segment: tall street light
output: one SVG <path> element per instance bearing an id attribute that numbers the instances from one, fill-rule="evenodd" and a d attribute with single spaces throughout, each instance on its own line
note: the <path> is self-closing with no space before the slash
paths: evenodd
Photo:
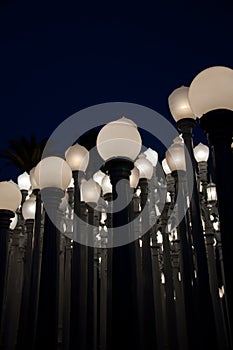
<path id="1" fill-rule="evenodd" d="M 223 316 L 222 311 L 221 303 L 219 301 L 219 283 L 218 278 L 217 267 L 215 262 L 217 259 L 215 239 L 215 232 L 214 226 L 211 221 L 211 217 L 213 216 L 214 212 L 213 208 L 216 201 L 215 197 L 212 205 L 208 202 L 207 188 L 209 193 L 208 176 L 208 165 L 207 163 L 209 155 L 209 147 L 201 143 L 199 143 L 194 149 L 194 155 L 196 160 L 198 164 L 198 173 L 199 185 L 200 199 L 201 209 L 204 226 L 204 234 L 207 256 L 208 267 L 209 275 L 209 281 L 211 294 L 213 305 L 215 320 L 217 336 L 219 346 L 223 349 L 228 349 L 229 347 L 227 343 L 227 325 L 226 321 Z M 219 242 L 221 239 L 219 236 Z"/>
<path id="2" fill-rule="evenodd" d="M 194 283 L 193 273 L 194 267 L 192 253 L 192 246 L 190 240 L 190 231 L 187 210 L 187 205 L 186 201 L 187 197 L 186 180 L 186 168 L 184 144 L 181 137 L 177 137 L 173 142 L 166 152 L 166 162 L 164 166 L 166 171 L 171 170 L 171 175 L 174 179 L 175 195 L 174 201 L 176 204 L 177 209 L 178 224 L 177 228 L 178 234 L 178 240 L 180 241 L 181 251 L 181 277 L 183 289 L 185 314 L 185 327 L 181 341 L 185 343 L 184 339 L 187 338 L 189 350 L 195 348 L 195 332 L 196 330 L 194 297 L 193 293 Z M 185 333 L 185 332 L 187 332 L 187 337 Z"/>
<path id="3" fill-rule="evenodd" d="M 203 333 L 202 340 L 202 344 L 209 344 L 209 339 L 207 334 L 211 333 L 215 334 L 215 327 L 212 316 L 210 321 L 210 315 L 213 316 L 213 307 L 210 294 L 208 268 L 207 261 L 201 216 L 200 201 L 196 177 L 196 162 L 194 157 L 192 133 L 193 129 L 196 125 L 196 117 L 191 109 L 188 98 L 189 87 L 183 86 L 173 91 L 168 100 L 171 113 L 177 124 L 177 128 L 181 132 L 184 141 L 185 149 L 186 175 L 187 179 L 188 194 L 190 203 L 191 229 L 192 239 L 196 254 L 197 270 L 197 306 L 201 311 L 197 320 L 197 324 L 200 325 L 199 330 Z M 205 327 L 208 327 L 208 332 L 205 331 Z M 213 347 L 215 343 L 213 340 Z"/>
<path id="4" fill-rule="evenodd" d="M 105 162 L 105 171 L 110 176 L 110 180 L 112 184 L 113 210 L 113 216 L 112 220 L 113 226 L 113 243 L 115 246 L 112 253 L 112 306 L 111 325 L 110 336 L 111 342 L 110 349 L 118 349 L 124 345 L 129 348 L 137 348 L 138 344 L 137 339 L 138 332 L 137 325 L 137 307 L 135 298 L 136 274 L 136 270 L 134 242 L 126 244 L 132 237 L 132 232 L 130 232 L 129 217 L 130 188 L 129 179 L 131 171 L 134 167 L 133 162 L 138 155 L 141 149 L 141 138 L 135 123 L 127 118 L 123 117 L 107 124 L 101 129 L 97 137 L 97 150 Z"/>
<path id="5" fill-rule="evenodd" d="M 233 177 L 233 171 L 232 152 L 231 148 L 233 129 L 233 70 L 222 66 L 216 66 L 204 70 L 197 75 L 191 83 L 188 95 L 191 107 L 196 116 L 200 119 L 200 125 L 205 132 L 213 152 L 214 164 L 216 179 L 216 186 L 218 198 L 222 245 L 224 262 L 226 286 L 225 285 L 229 309 L 229 313 L 231 326 L 233 325 L 233 276 L 232 271 L 233 267 L 231 247 L 233 246 L 232 221 L 233 210 L 232 209 L 233 187 L 232 179 Z"/>
<path id="6" fill-rule="evenodd" d="M 0 328 L 2 329 L 1 325 L 2 321 L 3 310 L 6 281 L 7 262 L 8 256 L 9 231 L 11 220 L 15 214 L 14 213 L 21 203 L 22 197 L 19 187 L 16 184 L 9 181 L 0 182 Z"/>
<path id="7" fill-rule="evenodd" d="M 86 349 L 90 350 L 98 348 L 98 329 L 97 325 L 98 309 L 97 300 L 98 292 L 97 273 L 96 262 L 95 264 L 96 256 L 96 248 L 94 248 L 95 242 L 96 230 L 98 227 L 98 221 L 95 219 L 98 213 L 95 209 L 97 205 L 100 196 L 101 190 L 100 185 L 91 178 L 87 181 L 84 180 L 81 185 L 82 198 L 86 205 L 88 213 L 87 214 L 87 221 L 88 225 L 86 235 L 87 233 L 87 243 L 88 247 L 87 250 L 88 256 L 87 287 L 87 340 Z"/>
<path id="8" fill-rule="evenodd" d="M 142 235 L 141 239 L 142 243 L 141 254 L 141 264 L 142 294 L 142 308 L 143 312 L 142 317 L 143 336 L 145 348 L 153 347 L 156 345 L 155 328 L 155 310 L 154 306 L 153 285 L 152 263 L 151 254 L 151 245 L 150 243 L 152 234 L 151 229 L 147 230 L 150 226 L 149 203 L 149 195 L 150 187 L 148 183 L 151 179 L 153 175 L 153 166 L 151 162 L 146 158 L 146 154 L 142 153 L 135 162 L 135 166 L 139 169 L 139 186 L 141 190 L 140 199 L 141 209 L 142 213 L 141 217 L 143 237 Z"/>
<path id="9" fill-rule="evenodd" d="M 36 208 L 36 197 L 33 195 L 23 203 L 22 208 L 22 214 L 25 221 L 26 231 L 26 249 L 25 253 L 24 276 L 23 287 L 21 299 L 20 316 L 19 323 L 18 336 L 18 340 L 19 346 L 29 350 L 31 346 L 30 341 L 31 337 L 27 337 L 27 334 L 30 320 L 29 315 L 30 317 L 30 307 L 31 285 L 32 263 L 32 253 L 34 224 Z"/>
<path id="10" fill-rule="evenodd" d="M 74 348 L 78 347 L 82 350 L 86 350 L 87 334 L 87 296 L 88 280 L 87 282 L 88 255 L 87 246 L 85 242 L 85 230 L 82 230 L 82 224 L 80 221 L 82 216 L 81 203 L 81 195 L 80 190 L 82 179 L 84 178 L 85 172 L 89 162 L 89 152 L 85 147 L 76 143 L 68 148 L 65 154 L 66 160 L 72 170 L 72 174 L 74 181 L 74 226 L 73 247 L 71 267 L 71 291 L 70 334 L 70 346 Z M 68 344 L 69 340 L 67 340 Z"/>
<path id="11" fill-rule="evenodd" d="M 58 325 L 58 304 L 59 282 L 59 263 L 60 241 L 60 233 L 58 229 L 58 221 L 59 217 L 58 212 L 59 205 L 61 200 L 64 195 L 64 191 L 68 186 L 72 177 L 72 173 L 70 167 L 62 158 L 53 156 L 42 159 L 37 165 L 35 171 L 35 180 L 39 185 L 46 210 L 45 215 L 42 258 L 41 267 L 40 288 L 38 312 L 38 319 L 36 341 L 36 349 L 41 349 L 41 347 L 47 346 L 52 350 L 57 349 Z"/>

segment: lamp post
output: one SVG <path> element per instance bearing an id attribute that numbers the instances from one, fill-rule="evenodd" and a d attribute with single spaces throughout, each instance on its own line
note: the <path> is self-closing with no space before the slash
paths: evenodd
<path id="1" fill-rule="evenodd" d="M 18 341 L 19 347 L 23 347 L 27 349 L 31 349 L 31 345 L 28 344 L 28 339 L 27 335 L 29 324 L 30 294 L 31 296 L 31 283 L 32 261 L 32 249 L 34 225 L 35 216 L 36 208 L 36 199 L 34 195 L 27 200 L 23 203 L 22 208 L 22 214 L 25 221 L 26 233 L 26 249 L 25 253 L 24 274 L 23 288 L 22 292 L 20 313 L 18 335 Z"/>
<path id="2" fill-rule="evenodd" d="M 173 91 L 168 100 L 171 113 L 177 124 L 177 128 L 182 134 L 185 146 L 185 158 L 187 183 L 190 206 L 191 228 L 192 239 L 195 251 L 197 270 L 197 296 L 197 304 L 199 311 L 197 323 L 200 325 L 200 330 L 203 334 L 202 341 L 209 347 L 210 340 L 204 329 L 207 325 L 209 332 L 215 334 L 215 324 L 213 321 L 213 307 L 210 294 L 208 269 L 201 217 L 200 200 L 197 186 L 196 175 L 196 165 L 193 150 L 192 131 L 196 124 L 196 116 L 192 111 L 189 103 L 188 96 L 189 88 L 183 86 Z M 217 343 L 213 341 L 213 347 Z M 210 316 L 212 316 L 209 322 Z"/>
<path id="3" fill-rule="evenodd" d="M 58 218 L 59 218 L 58 211 L 59 205 L 61 200 L 64 195 L 64 191 L 68 186 L 72 177 L 72 173 L 70 167 L 62 158 L 51 156 L 41 160 L 36 167 L 34 175 L 36 181 L 40 187 L 42 199 L 46 208 L 45 216 L 43 242 L 40 283 L 37 330 L 36 341 L 36 349 L 41 349 L 41 347 L 47 346 L 51 349 L 57 349 L 58 315 L 58 299 L 59 271 L 60 233 L 57 227 L 59 227 Z"/>
<path id="4" fill-rule="evenodd" d="M 175 204 L 175 197 L 177 197 L 175 187 L 175 179 L 172 175 L 169 167 L 165 158 L 162 162 L 162 166 L 166 175 L 167 191 L 166 201 L 164 211 L 161 215 L 161 220 L 165 227 L 166 224 L 166 229 L 163 236 L 168 235 L 164 240 L 164 254 L 168 262 L 164 261 L 164 266 L 165 280 L 173 279 L 172 280 L 167 287 L 165 284 L 165 288 L 171 289 L 166 294 L 166 301 L 169 305 L 169 299 L 173 299 L 173 303 L 175 304 L 176 318 L 176 327 L 172 327 L 172 319 L 174 319 L 174 312 L 172 307 L 168 311 L 172 314 L 167 316 L 167 321 L 172 329 L 168 328 L 173 336 L 169 336 L 170 344 L 174 336 L 178 338 L 178 342 L 180 349 L 187 349 L 188 345 L 187 334 L 187 326 L 185 308 L 184 292 L 181 279 L 182 264 L 180 240 L 178 236 L 176 226 L 178 225 Z M 172 268 L 172 279 L 169 275 L 170 264 Z M 166 213 L 168 216 L 172 213 L 174 214 L 169 217 L 166 221 Z M 168 271 L 168 277 L 166 277 L 166 268 Z M 171 292 L 172 286 L 174 289 L 171 296 Z M 172 343 L 170 346 L 174 346 Z"/>
<path id="5" fill-rule="evenodd" d="M 41 236 L 42 214 L 42 206 L 41 195 L 40 191 L 39 186 L 36 182 L 34 174 L 35 170 L 35 167 L 31 169 L 29 176 L 30 176 L 31 188 L 33 194 L 36 198 L 34 221 L 33 243 L 32 246 L 31 279 L 30 294 L 30 298 L 28 302 L 30 306 L 29 309 L 28 321 L 27 330 L 27 337 L 22 341 L 27 342 L 28 349 L 33 349 L 35 345 L 35 340 L 37 325 L 38 306 L 39 294 L 40 277 L 41 257 Z M 20 338 L 23 339 L 23 337 Z"/>
<path id="6" fill-rule="evenodd" d="M 223 316 L 220 298 L 219 295 L 219 284 L 217 272 L 217 260 L 215 250 L 215 242 L 214 227 L 212 221 L 211 222 L 212 207 L 209 201 L 209 193 L 207 197 L 207 188 L 209 190 L 207 178 L 207 162 L 209 154 L 209 148 L 202 144 L 200 144 L 194 148 L 194 154 L 195 158 L 198 163 L 198 170 L 199 168 L 198 176 L 200 181 L 201 193 L 201 208 L 204 225 L 204 234 L 207 256 L 210 289 L 213 305 L 215 320 L 218 343 L 219 348 L 224 349 L 229 349 L 229 345 L 228 338 L 226 330 L 226 321 Z M 211 203 L 215 203 L 214 199 Z"/>
<path id="7" fill-rule="evenodd" d="M 2 322 L 3 310 L 5 294 L 6 277 L 8 254 L 9 226 L 10 228 L 11 218 L 13 218 L 15 214 L 14 213 L 20 204 L 22 199 L 21 193 L 17 185 L 11 182 L 5 181 L 0 182 L 0 327 L 1 329 Z"/>
<path id="8" fill-rule="evenodd" d="M 0 326 L 2 321 L 2 314 L 4 302 L 4 298 L 6 277 L 7 262 L 8 252 L 9 228 L 11 223 L 11 218 L 15 217 L 15 213 L 14 213 L 20 204 L 22 199 L 21 193 L 17 185 L 11 182 L 5 181 L 0 182 Z"/>
<path id="9" fill-rule="evenodd" d="M 88 212 L 88 221 L 87 219 L 88 226 L 87 230 L 88 260 L 87 285 L 88 286 L 87 291 L 87 343 L 86 350 L 98 349 L 97 319 L 98 315 L 97 295 L 98 293 L 97 272 L 96 263 L 96 248 L 94 248 L 94 237 L 96 234 L 96 226 L 98 227 L 96 220 L 95 210 L 100 196 L 101 188 L 99 184 L 92 179 L 87 180 L 89 181 L 83 181 L 81 186 L 81 190 L 84 202 L 86 203 Z"/>
<path id="10" fill-rule="evenodd" d="M 175 180 L 175 200 L 177 208 L 178 224 L 177 229 L 181 247 L 181 270 L 184 294 L 185 316 L 187 325 L 186 329 L 188 334 L 183 336 L 188 338 L 189 349 L 195 349 L 195 327 L 197 326 L 195 320 L 195 311 L 193 287 L 194 289 L 194 268 L 192 252 L 192 246 L 190 240 L 189 223 L 187 213 L 187 205 L 186 201 L 187 197 L 187 192 L 185 186 L 186 178 L 185 180 L 186 167 L 184 145 L 181 138 L 177 137 L 166 153 L 166 161 L 171 173 Z"/>
<path id="11" fill-rule="evenodd" d="M 85 229 L 81 221 L 82 220 L 81 199 L 80 186 L 89 161 L 89 153 L 85 147 L 77 143 L 67 149 L 65 156 L 67 162 L 71 168 L 74 181 L 74 220 L 73 245 L 71 267 L 71 297 L 70 330 L 70 345 L 73 349 L 78 347 L 82 350 L 86 350 L 87 334 L 87 293 L 88 283 L 87 278 L 88 270 L 88 254 Z"/>
<path id="12" fill-rule="evenodd" d="M 146 349 L 150 347 L 155 347 L 156 343 L 155 328 L 156 330 L 155 321 L 155 309 L 153 293 L 153 275 L 152 270 L 151 247 L 150 243 L 151 241 L 152 231 L 150 227 L 149 204 L 149 188 L 148 183 L 151 179 L 153 175 L 153 166 L 151 162 L 147 159 L 145 154 L 140 154 L 135 162 L 135 166 L 139 169 L 139 186 L 141 190 L 140 199 L 141 209 L 142 235 L 141 239 L 142 243 L 141 254 L 141 262 L 142 294 L 142 307 L 143 315 L 142 313 L 143 331 L 143 344 Z M 152 230 L 154 226 L 153 224 Z"/>
<path id="13" fill-rule="evenodd" d="M 113 207 L 113 216 L 112 220 L 113 226 L 113 242 L 116 246 L 113 248 L 112 255 L 112 308 L 110 336 L 111 340 L 110 349 L 119 349 L 123 344 L 127 347 L 138 348 L 137 338 L 138 331 L 136 322 L 137 316 L 135 295 L 136 277 L 136 264 L 132 264 L 132 259 L 135 258 L 134 244 L 130 243 L 122 245 L 120 240 L 122 236 L 130 240 L 133 232 L 129 232 L 129 195 L 130 191 L 129 178 L 132 170 L 134 166 L 133 162 L 141 150 L 141 137 L 134 122 L 124 117 L 117 120 L 106 124 L 100 131 L 97 137 L 97 149 L 100 155 L 105 160 L 105 171 L 109 174 L 112 185 Z"/>
<path id="14" fill-rule="evenodd" d="M 112 225 L 112 185 L 110 179 L 105 173 L 103 177 L 101 173 L 102 182 L 98 183 L 102 186 L 102 196 L 106 204 L 106 216 L 104 222 L 102 222 L 103 226 L 100 233 L 102 239 L 101 254 L 101 267 L 100 298 L 100 318 L 99 320 L 100 324 L 99 345 L 102 350 L 107 350 L 111 343 L 111 328 L 112 300 L 112 249 L 107 247 L 110 246 L 111 248 L 112 240 L 112 231 L 111 233 Z"/>
<path id="15" fill-rule="evenodd" d="M 190 86 L 189 93 L 189 99 L 191 107 L 196 116 L 200 117 L 200 126 L 205 132 L 213 152 L 215 173 L 216 177 L 216 185 L 218 197 L 221 234 L 224 263 L 226 286 L 225 284 L 231 327 L 233 324 L 233 290 L 232 259 L 231 249 L 233 242 L 233 235 L 228 233 L 232 232 L 232 209 L 233 187 L 232 181 L 233 175 L 233 168 L 231 144 L 232 143 L 233 123 L 233 70 L 226 67 L 217 66 L 206 69 L 198 74 L 193 80 Z"/>

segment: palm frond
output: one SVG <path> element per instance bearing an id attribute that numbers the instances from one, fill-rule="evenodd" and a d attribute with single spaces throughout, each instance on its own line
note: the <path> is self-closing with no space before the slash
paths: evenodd
<path id="1" fill-rule="evenodd" d="M 9 143 L 8 148 L 0 150 L 0 158 L 8 160 L 8 164 L 16 167 L 22 171 L 26 171 L 29 172 L 41 159 L 42 154 L 48 138 L 44 138 L 38 142 L 36 138 L 35 134 L 31 134 L 28 140 L 24 135 L 19 139 L 11 139 L 7 142 Z"/>

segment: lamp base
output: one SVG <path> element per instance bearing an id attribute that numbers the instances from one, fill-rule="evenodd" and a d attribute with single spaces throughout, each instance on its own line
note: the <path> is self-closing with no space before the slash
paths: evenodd
<path id="1" fill-rule="evenodd" d="M 0 230 L 1 228 L 8 229 L 11 221 L 11 218 L 13 218 L 15 214 L 14 213 L 14 212 L 10 210 L 0 209 Z"/>
<path id="2" fill-rule="evenodd" d="M 183 119 L 179 119 L 181 120 L 177 121 L 177 126 L 178 130 L 182 132 L 182 133 L 186 133 L 190 134 L 192 133 L 192 129 L 196 126 L 196 120 L 192 118 L 185 118 Z"/>
<path id="3" fill-rule="evenodd" d="M 205 131 L 210 142 L 213 145 L 217 143 L 222 143 L 226 144 L 227 143 L 231 144 L 232 140 L 233 124 L 233 111 L 225 109 L 216 109 L 218 110 L 213 110 L 204 114 L 200 120 L 200 124 L 201 128 Z"/>
<path id="4" fill-rule="evenodd" d="M 112 178 L 114 178 L 116 182 L 117 181 L 121 179 L 129 179 L 130 173 L 131 175 L 131 171 L 134 167 L 134 164 L 132 160 L 128 158 L 112 158 L 105 163 L 104 169 L 106 173 L 110 175 L 110 179 L 112 182 Z"/>

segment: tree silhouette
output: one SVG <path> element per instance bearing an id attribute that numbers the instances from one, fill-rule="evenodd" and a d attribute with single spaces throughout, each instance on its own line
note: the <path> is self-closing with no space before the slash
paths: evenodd
<path id="1" fill-rule="evenodd" d="M 8 147 L 0 151 L 0 158 L 7 159 L 5 165 L 13 166 L 17 168 L 23 172 L 25 171 L 29 173 L 32 168 L 37 165 L 37 164 L 41 159 L 42 154 L 48 138 L 44 138 L 38 142 L 36 138 L 35 134 L 31 134 L 28 139 L 23 135 L 20 139 L 10 139 Z"/>

